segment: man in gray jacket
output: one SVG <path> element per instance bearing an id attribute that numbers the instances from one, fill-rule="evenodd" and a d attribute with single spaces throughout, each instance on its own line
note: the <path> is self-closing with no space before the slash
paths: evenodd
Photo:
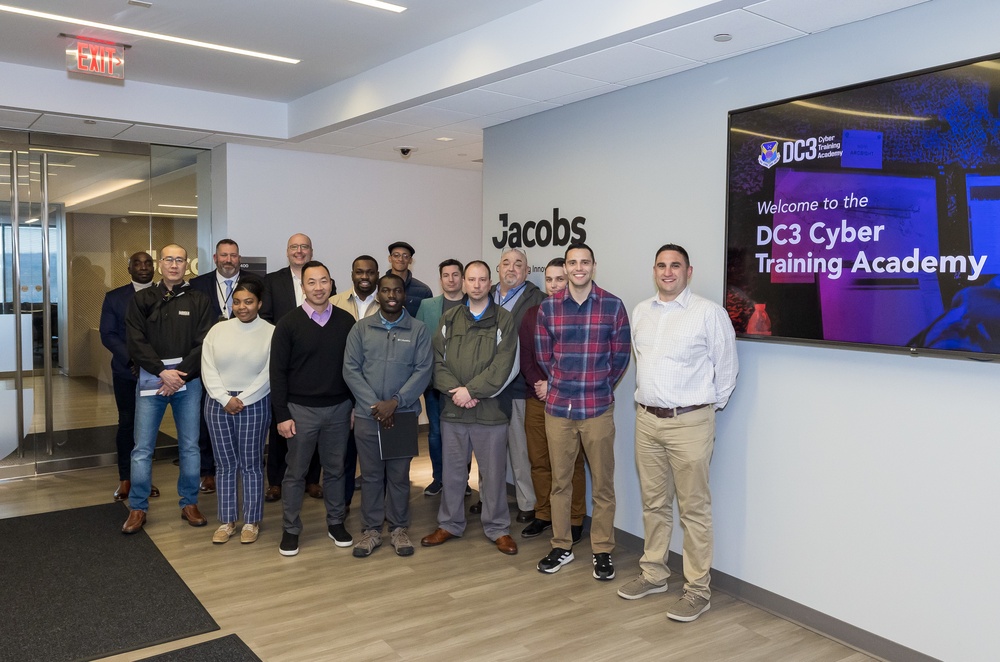
<path id="1" fill-rule="evenodd" d="M 519 370 L 517 332 L 511 314 L 490 300 L 490 267 L 483 261 L 472 261 L 465 267 L 464 288 L 468 298 L 467 305 L 454 308 L 444 315 L 432 341 L 435 355 L 434 375 L 435 385 L 442 394 L 443 491 L 438 516 L 439 528 L 421 540 L 422 546 L 436 546 L 464 533 L 466 522 L 464 498 L 470 447 L 476 456 L 481 476 L 482 520 L 484 532 L 503 554 L 517 554 L 517 545 L 509 535 L 510 514 L 506 499 L 506 433 L 510 414 L 496 397 L 514 378 Z"/>
<path id="2" fill-rule="evenodd" d="M 361 516 L 363 530 L 361 539 L 355 544 L 353 555 L 360 558 L 367 557 L 382 544 L 383 521 L 388 520 L 391 542 L 397 555 L 410 556 L 414 550 L 406 532 L 410 522 L 409 503 L 409 470 L 412 457 L 383 457 L 380 444 L 380 427 L 383 432 L 395 427 L 395 416 L 403 412 L 420 414 L 419 399 L 431 377 L 433 362 L 430 334 L 425 325 L 411 317 L 404 309 L 405 296 L 403 279 L 394 274 L 388 274 L 379 279 L 376 294 L 379 312 L 360 319 L 348 335 L 343 371 L 344 378 L 355 397 L 354 430 L 362 474 Z M 414 425 L 412 446 L 416 447 L 416 429 Z"/>

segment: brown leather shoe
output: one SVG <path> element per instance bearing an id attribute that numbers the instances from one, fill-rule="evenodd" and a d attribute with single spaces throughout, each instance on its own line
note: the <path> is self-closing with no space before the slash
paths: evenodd
<path id="1" fill-rule="evenodd" d="M 113 495 L 114 501 L 123 501 L 127 499 L 129 495 L 131 485 L 130 480 L 122 480 Z"/>
<path id="2" fill-rule="evenodd" d="M 182 519 L 187 520 L 191 526 L 199 527 L 207 525 L 207 520 L 200 512 L 196 504 L 191 504 L 181 508 L 181 515 Z"/>
<path id="3" fill-rule="evenodd" d="M 519 509 L 515 520 L 519 523 L 527 523 L 533 521 L 535 518 L 535 512 L 532 508 L 532 510 L 523 511 Z"/>
<path id="4" fill-rule="evenodd" d="M 323 492 L 322 487 L 318 484 L 308 484 L 306 488 L 306 494 L 312 498 L 321 499 L 323 498 Z"/>
<path id="5" fill-rule="evenodd" d="M 122 534 L 134 534 L 141 530 L 146 521 L 147 516 L 145 511 L 137 510 L 131 510 L 127 519 L 122 528 Z"/>
<path id="6" fill-rule="evenodd" d="M 280 485 L 272 485 L 267 488 L 264 495 L 264 500 L 267 502 L 275 502 L 281 500 L 281 489 Z"/>
<path id="7" fill-rule="evenodd" d="M 158 497 L 160 496 L 160 492 L 158 488 L 154 485 L 151 485 L 150 494 L 149 496 L 152 498 Z"/>
<path id="8" fill-rule="evenodd" d="M 456 537 L 455 535 L 441 528 L 438 528 L 432 533 L 422 538 L 421 545 L 427 547 L 440 545 L 449 540 Z"/>
<path id="9" fill-rule="evenodd" d="M 504 535 L 495 541 L 497 547 L 499 551 L 507 555 L 514 555 L 518 553 L 518 549 L 516 543 L 510 535 Z"/>
<path id="10" fill-rule="evenodd" d="M 216 491 L 215 476 L 204 476 L 201 480 L 199 490 L 201 493 L 208 494 L 214 493 Z"/>

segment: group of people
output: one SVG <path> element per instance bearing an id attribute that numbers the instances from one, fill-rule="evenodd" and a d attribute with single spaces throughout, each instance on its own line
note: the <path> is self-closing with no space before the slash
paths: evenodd
<path id="1" fill-rule="evenodd" d="M 635 352 L 637 368 L 635 455 L 643 504 L 645 547 L 638 577 L 620 587 L 618 595 L 629 600 L 667 591 L 667 558 L 676 499 L 684 536 L 684 591 L 666 610 L 672 620 L 692 621 L 709 608 L 712 537 L 709 467 L 715 436 L 715 411 L 726 406 L 738 373 L 734 331 L 723 308 L 690 292 L 691 263 L 684 248 L 668 243 L 657 251 L 652 269 L 657 294 L 635 307 L 630 320 L 622 301 L 593 282 L 597 263 L 591 247 L 577 242 L 545 267 L 545 292 L 526 279 L 531 269 L 525 253 L 515 248 L 501 254 L 496 285 L 486 262 L 446 260 L 438 266 L 442 293 L 436 296 L 408 270 L 415 250 L 405 241 L 389 245 L 389 270 L 379 278 L 379 261 L 365 254 L 352 262 L 350 290 L 338 294 L 327 266 L 313 259 L 311 239 L 298 233 L 287 241 L 288 266 L 261 279 L 240 271 L 238 245 L 228 238 L 216 244 L 215 270 L 184 283 L 188 255 L 182 247 L 169 244 L 160 251 L 161 282 L 152 286 L 153 258 L 142 252 L 129 259 L 133 283 L 108 293 L 101 328 L 112 362 L 119 413 L 119 487 L 114 498 L 127 498 L 131 510 L 122 532 L 135 533 L 143 527 L 152 495 L 151 461 L 160 422 L 169 403 L 178 428 L 180 515 L 195 527 L 207 524 L 197 507 L 202 469 L 198 427 L 208 428 L 221 523 L 212 540 L 223 544 L 235 533 L 242 514 L 241 543 L 257 540 L 264 499 L 282 500 L 283 530 L 278 550 L 283 557 L 298 554 L 304 494 L 325 500 L 327 531 L 334 544 L 365 558 L 382 545 L 387 522 L 390 545 L 400 557 L 415 553 L 409 534 L 410 461 L 417 452 L 417 420 L 425 397 L 432 479 L 423 494 L 440 497 L 437 528 L 419 542 L 429 548 L 463 536 L 469 512 L 480 514 L 484 533 L 503 554 L 517 554 L 505 484 L 509 464 L 513 477 L 522 539 L 551 532 L 551 550 L 536 566 L 548 575 L 574 560 L 573 547 L 582 539 L 586 505 L 586 466 L 590 467 L 593 504 L 590 535 L 595 580 L 614 580 L 615 453 L 614 390 Z M 361 476 L 361 534 L 357 542 L 345 526 L 358 463 Z M 472 454 L 478 465 L 479 500 L 466 509 Z M 264 450 L 268 429 L 267 490 L 264 485 Z"/>

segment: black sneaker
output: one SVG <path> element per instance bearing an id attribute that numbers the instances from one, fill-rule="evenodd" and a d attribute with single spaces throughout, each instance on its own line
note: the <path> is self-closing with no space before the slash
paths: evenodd
<path id="1" fill-rule="evenodd" d="M 551 528 L 551 521 L 536 518 L 522 530 L 521 537 L 526 538 L 532 538 L 538 536 L 547 529 Z"/>
<path id="2" fill-rule="evenodd" d="M 582 539 L 583 535 L 583 525 L 571 525 L 572 537 L 572 544 L 575 545 L 579 543 Z"/>
<path id="3" fill-rule="evenodd" d="M 346 529 L 343 523 L 328 525 L 328 532 L 329 536 L 334 542 L 337 547 L 349 547 L 353 545 L 353 539 L 351 535 Z"/>
<path id="4" fill-rule="evenodd" d="M 426 496 L 435 496 L 441 493 L 443 487 L 440 481 L 435 480 L 423 490 L 423 494 Z"/>
<path id="5" fill-rule="evenodd" d="M 298 554 L 299 550 L 299 543 L 298 545 L 299 536 L 285 531 L 283 533 L 281 541 L 279 545 L 279 553 L 283 556 L 293 556 Z"/>
<path id="6" fill-rule="evenodd" d="M 482 510 L 482 501 L 480 500 L 475 503 L 468 509 L 471 514 L 481 514 Z"/>
<path id="7" fill-rule="evenodd" d="M 593 555 L 593 566 L 594 564 L 593 578 L 604 581 L 610 580 L 615 577 L 615 572 L 610 553 L 598 553 Z"/>
<path id="8" fill-rule="evenodd" d="M 466 497 L 471 496 L 472 492 L 472 488 L 467 484 L 465 488 L 465 495 Z"/>
<path id="9" fill-rule="evenodd" d="M 539 571 L 547 574 L 551 574 L 556 572 L 564 565 L 574 561 L 573 551 L 560 548 L 553 548 L 548 555 L 538 562 L 537 567 Z"/>

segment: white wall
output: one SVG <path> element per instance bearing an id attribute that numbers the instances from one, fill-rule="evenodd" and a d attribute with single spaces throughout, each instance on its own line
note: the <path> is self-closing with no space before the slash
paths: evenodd
<path id="1" fill-rule="evenodd" d="M 379 259 L 381 271 L 388 269 L 388 245 L 397 239 L 409 242 L 416 249 L 411 271 L 439 294 L 438 263 L 452 256 L 464 261 L 480 257 L 481 248 L 482 186 L 479 172 L 231 144 L 213 152 L 213 181 L 225 186 L 213 185 L 213 227 L 239 242 L 242 255 L 268 257 L 268 272 L 286 266 L 285 242 L 290 235 L 301 231 L 313 239 L 314 257 L 328 265 L 340 291 L 351 287 L 350 274 L 352 259 L 364 253 Z"/>
<path id="2" fill-rule="evenodd" d="M 720 414 L 713 474 L 717 569 L 908 647 L 945 660 L 995 660 L 998 647 L 995 599 L 1000 592 L 996 506 L 1000 503 L 1000 448 L 995 433 L 1000 392 L 1000 366 L 970 362 L 740 341 L 741 375 L 730 406 Z M 554 206 L 566 217 L 586 216 L 588 241 L 596 251 L 598 284 L 623 298 L 628 308 L 654 293 L 650 272 L 656 247 L 668 241 L 684 244 L 693 258 L 695 291 L 722 303 L 723 284 L 727 111 L 742 107 L 993 53 L 1000 8 L 991 0 L 939 0 L 488 129 L 485 143 L 483 252 L 491 260 L 499 253 L 489 239 L 501 230 L 496 215 L 507 211 L 512 222 L 548 218 Z M 617 392 L 617 527 L 642 536 L 641 514 L 632 447 L 634 373 L 631 368 Z M 562 252 L 553 248 L 528 252 L 536 264 Z"/>

